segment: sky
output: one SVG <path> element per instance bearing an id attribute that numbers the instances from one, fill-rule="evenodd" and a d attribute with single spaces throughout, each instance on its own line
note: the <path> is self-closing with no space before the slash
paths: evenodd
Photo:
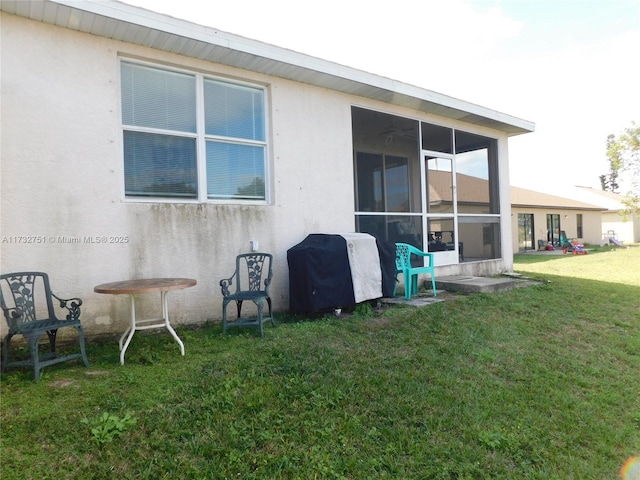
<path id="1" fill-rule="evenodd" d="M 640 55 L 640 0 L 325 0 L 318 2 L 287 0 L 245 0 L 237 2 L 205 0 L 124 0 L 129 4 L 306 54 L 411 84 L 535 123 L 536 132 L 509 138 L 510 180 L 512 185 L 565 196 L 573 185 L 600 187 L 599 176 L 609 171 L 605 145 L 609 134 L 618 135 L 634 121 L 640 123 L 640 79 L 637 72 Z"/>

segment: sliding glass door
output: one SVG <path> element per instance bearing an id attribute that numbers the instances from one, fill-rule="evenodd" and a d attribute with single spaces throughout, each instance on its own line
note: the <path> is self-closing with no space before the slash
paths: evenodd
<path id="1" fill-rule="evenodd" d="M 518 247 L 520 251 L 533 250 L 534 248 L 535 239 L 533 237 L 534 228 L 533 219 L 533 214 L 518 214 Z"/>
<path id="2" fill-rule="evenodd" d="M 560 214 L 547 214 L 547 242 L 551 243 L 552 245 L 556 246 L 560 245 L 560 234 L 561 230 L 560 219 Z"/>

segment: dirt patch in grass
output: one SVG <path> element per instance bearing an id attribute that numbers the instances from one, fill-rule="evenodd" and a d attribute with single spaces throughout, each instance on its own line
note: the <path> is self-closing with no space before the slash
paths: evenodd
<path id="1" fill-rule="evenodd" d="M 74 380 L 68 379 L 60 379 L 53 381 L 49 382 L 49 385 L 56 388 L 62 388 L 70 386 L 74 384 Z"/>

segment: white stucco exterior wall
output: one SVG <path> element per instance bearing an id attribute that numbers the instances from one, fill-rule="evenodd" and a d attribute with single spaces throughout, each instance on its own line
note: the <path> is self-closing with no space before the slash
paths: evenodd
<path id="1" fill-rule="evenodd" d="M 602 214 L 602 237 L 601 242 L 607 245 L 609 236 L 608 233 L 612 230 L 615 234 L 615 238 L 622 243 L 631 244 L 639 240 L 640 222 L 636 216 L 623 217 L 619 212 L 606 212 Z"/>
<path id="2" fill-rule="evenodd" d="M 221 297 L 218 282 L 232 273 L 236 254 L 250 250 L 250 240 L 259 240 L 261 250 L 275 254 L 275 272 L 272 290 L 275 310 L 288 309 L 288 279 L 286 251 L 312 233 L 354 232 L 353 162 L 351 130 L 351 105 L 357 105 L 456 127 L 498 139 L 502 213 L 509 211 L 507 138 L 504 133 L 299 83 L 98 37 L 2 13 L 1 184 L 1 272 L 40 270 L 49 273 L 54 291 L 63 296 L 79 296 L 84 300 L 83 319 L 87 334 L 122 332 L 128 323 L 129 297 L 94 294 L 95 284 L 134 278 L 167 276 L 196 278 L 198 286 L 169 294 L 172 324 L 213 322 L 221 319 Z M 125 201 L 123 190 L 122 136 L 120 124 L 119 60 L 124 56 L 262 84 L 268 87 L 271 204 L 267 205 L 244 205 L 152 203 Z M 441 268 L 441 274 L 488 274 L 511 269 L 511 231 L 508 212 L 501 231 L 503 253 L 506 259 Z M 140 299 L 140 315 L 156 315 L 158 299 L 147 294 Z"/>
<path id="3" fill-rule="evenodd" d="M 514 251 L 510 231 L 511 233 L 513 219 L 511 215 L 511 199 L 509 173 L 509 167 L 508 144 L 506 139 L 498 144 L 499 172 L 500 198 L 500 212 L 502 213 L 500 234 L 501 236 L 502 255 L 504 263 L 504 268 L 501 272 L 513 272 L 513 257 Z"/>

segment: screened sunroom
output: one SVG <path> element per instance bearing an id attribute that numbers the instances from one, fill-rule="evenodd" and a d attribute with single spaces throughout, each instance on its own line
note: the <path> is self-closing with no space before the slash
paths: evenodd
<path id="1" fill-rule="evenodd" d="M 458 263 L 497 259 L 501 257 L 497 143 L 496 139 L 453 128 L 352 106 L 356 229 L 395 242 L 409 243 L 425 251 L 434 252 L 435 265 L 450 265 Z"/>

